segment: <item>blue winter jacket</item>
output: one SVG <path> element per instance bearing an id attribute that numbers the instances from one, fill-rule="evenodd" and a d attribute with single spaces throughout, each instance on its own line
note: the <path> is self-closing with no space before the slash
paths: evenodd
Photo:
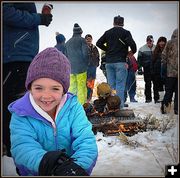
<path id="1" fill-rule="evenodd" d="M 39 33 L 38 26 L 41 23 L 40 14 L 37 14 L 35 3 L 3 3 L 3 63 L 6 63 L 16 61 L 31 61 L 38 52 L 39 50 Z"/>
<path id="2" fill-rule="evenodd" d="M 23 97 L 17 100 L 9 105 L 9 110 L 12 114 L 10 125 L 11 135 L 11 153 L 16 165 L 20 171 L 21 175 L 38 175 L 38 171 L 41 160 L 45 153 L 49 151 L 55 151 L 65 149 L 67 154 L 71 157 L 76 159 L 76 163 L 86 170 L 88 174 L 91 174 L 92 170 L 95 165 L 97 158 L 98 153 L 97 148 L 95 137 L 92 131 L 92 125 L 87 119 L 86 115 L 82 106 L 77 100 L 76 96 L 69 93 L 66 101 L 64 105 L 61 109 L 56 118 L 55 123 L 56 127 L 54 128 L 52 124 L 38 113 L 33 107 L 30 101 L 29 96 L 29 91 Z"/>

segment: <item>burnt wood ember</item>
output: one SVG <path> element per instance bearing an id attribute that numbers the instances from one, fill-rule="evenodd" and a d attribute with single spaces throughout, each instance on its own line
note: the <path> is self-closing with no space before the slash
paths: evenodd
<path id="1" fill-rule="evenodd" d="M 114 112 L 112 111 L 107 113 L 103 115 L 98 113 L 95 114 L 87 117 L 92 124 L 93 128 L 93 132 L 96 134 L 97 132 L 101 132 L 105 135 L 111 136 L 112 135 L 118 135 L 119 132 L 123 132 L 124 133 L 128 136 L 131 136 L 137 133 L 137 132 L 144 131 L 144 125 L 141 120 L 135 117 L 133 110 L 128 109 L 126 110 L 118 110 Z"/>

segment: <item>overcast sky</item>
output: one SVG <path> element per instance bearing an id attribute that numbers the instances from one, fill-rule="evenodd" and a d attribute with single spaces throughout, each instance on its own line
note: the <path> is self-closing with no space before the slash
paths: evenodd
<path id="1" fill-rule="evenodd" d="M 40 31 L 40 51 L 48 47 L 56 45 L 55 36 L 55 32 L 63 33 L 67 40 L 72 37 L 74 23 L 78 23 L 81 27 L 83 31 L 82 38 L 89 32 L 93 37 L 93 43 L 95 44 L 97 40 L 101 37 L 105 31 L 113 27 L 113 20 L 114 16 L 120 15 L 124 17 L 124 28 L 130 31 L 137 45 L 138 49 L 145 44 L 146 36 L 150 34 L 153 35 L 155 43 L 156 45 L 157 39 L 161 36 L 165 36 L 169 40 L 174 29 L 178 27 L 179 6 L 178 1 L 127 1 L 86 1 L 47 1 L 52 4 L 53 4 L 54 8 L 52 11 L 53 16 L 53 20 L 49 27 L 41 26 L 39 27 Z M 40 12 L 44 3 L 43 1 L 39 2 L 36 2 L 37 11 Z"/>

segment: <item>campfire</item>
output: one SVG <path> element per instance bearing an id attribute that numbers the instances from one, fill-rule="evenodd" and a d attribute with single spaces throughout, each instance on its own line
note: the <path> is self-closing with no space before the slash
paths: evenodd
<path id="1" fill-rule="evenodd" d="M 120 132 L 123 132 L 125 135 L 130 136 L 131 136 L 141 131 L 144 131 L 144 125 L 140 120 L 136 118 L 131 116 L 131 117 L 124 116 L 120 117 L 106 117 L 102 116 L 100 117 L 89 117 L 89 120 L 92 124 L 93 128 L 93 132 L 96 134 L 97 132 L 101 132 L 106 136 L 110 136 L 119 135 Z M 122 111 L 125 112 L 125 110 Z M 130 112 L 130 110 L 127 111 Z"/>
<path id="2" fill-rule="evenodd" d="M 94 133 L 96 134 L 98 132 L 103 132 L 105 136 L 106 135 L 117 135 L 121 132 L 122 134 L 122 132 L 128 136 L 131 136 L 144 129 L 144 125 L 143 124 L 139 119 L 135 117 L 133 110 L 128 109 L 124 110 L 125 109 L 121 110 L 120 108 L 121 102 L 120 97 L 116 95 L 115 96 L 113 91 L 107 83 L 102 82 L 102 83 L 97 86 L 97 91 L 98 99 L 94 100 L 93 103 L 94 104 L 86 103 L 83 105 L 84 109 L 89 120 L 92 124 Z"/>

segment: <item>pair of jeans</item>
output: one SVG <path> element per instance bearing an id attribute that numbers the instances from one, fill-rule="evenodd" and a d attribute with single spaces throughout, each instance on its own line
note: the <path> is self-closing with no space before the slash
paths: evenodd
<path id="1" fill-rule="evenodd" d="M 130 100 L 132 99 L 133 100 L 136 94 L 136 76 L 134 71 L 132 70 L 128 70 L 127 80 L 126 81 L 125 94 L 125 98 L 124 98 L 126 102 L 127 96 L 128 93 Z"/>
<path id="2" fill-rule="evenodd" d="M 116 90 L 116 94 L 120 97 L 121 102 L 121 106 L 119 107 L 123 108 L 124 106 L 124 93 L 126 84 L 127 72 L 126 62 L 121 62 L 117 63 L 106 63 L 107 80 L 108 84 L 110 85 L 111 89 Z"/>

